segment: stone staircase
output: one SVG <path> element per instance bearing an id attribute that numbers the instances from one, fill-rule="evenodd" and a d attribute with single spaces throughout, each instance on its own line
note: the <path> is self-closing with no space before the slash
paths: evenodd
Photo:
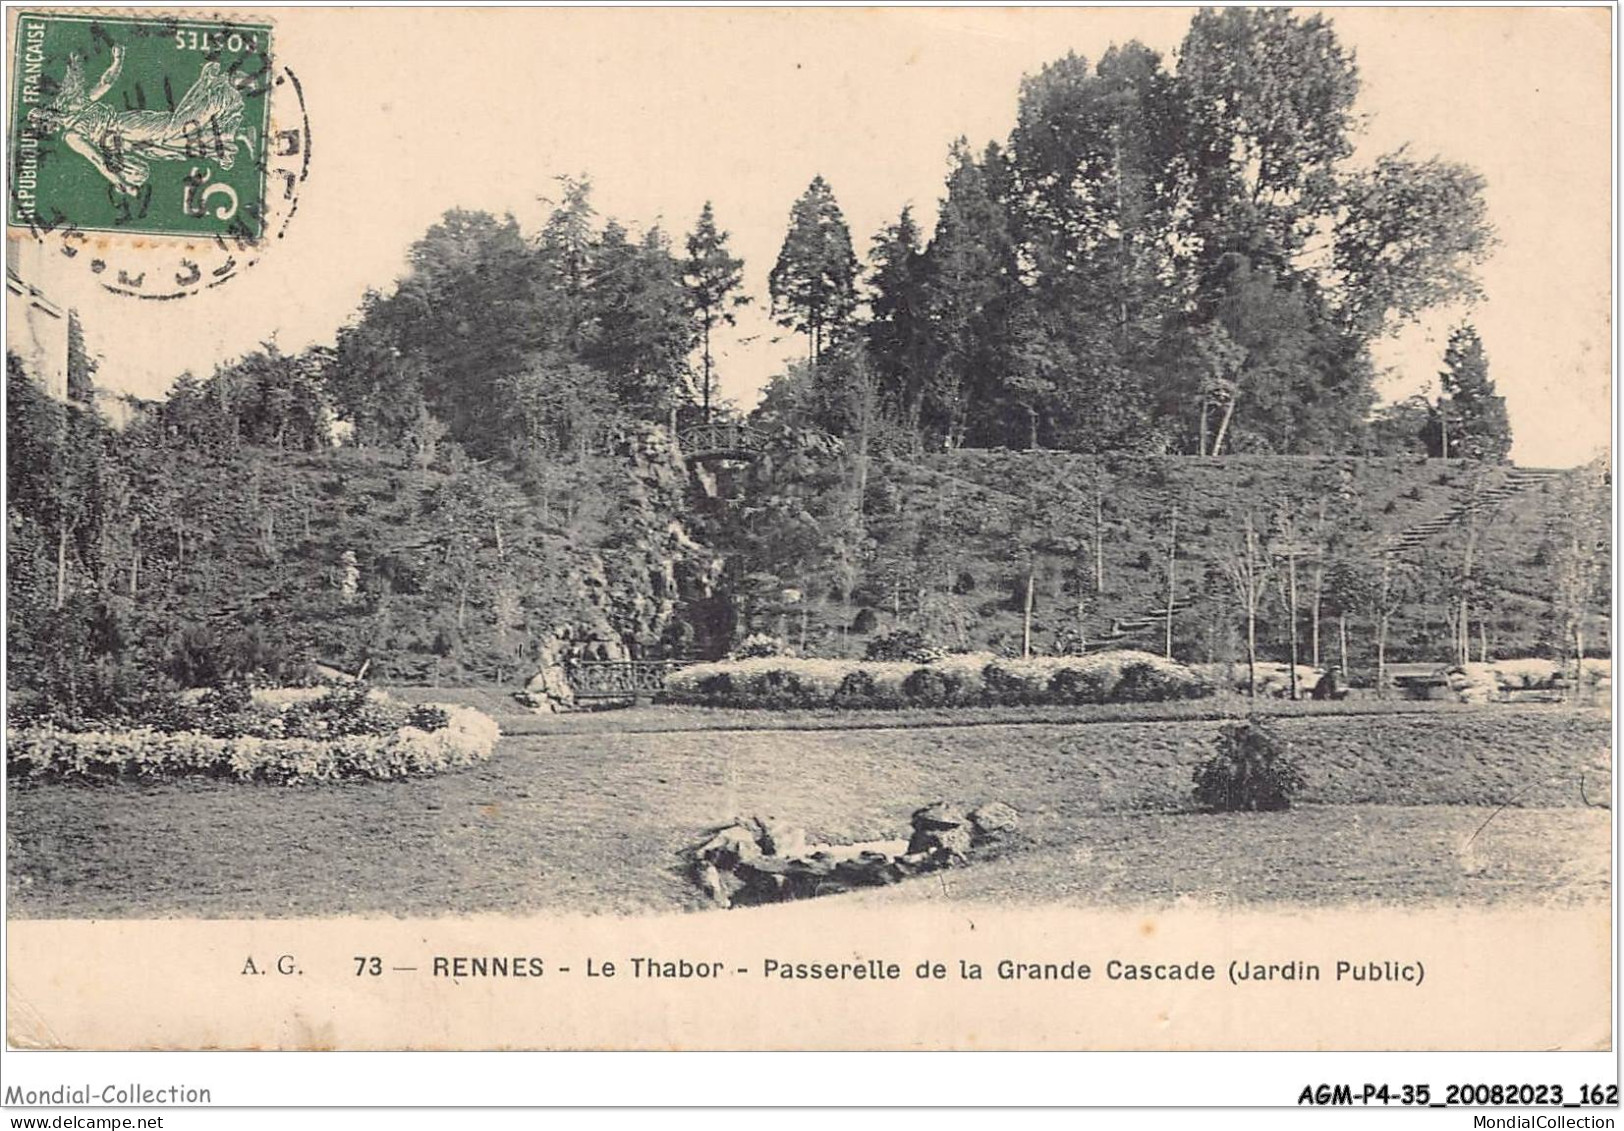
<path id="1" fill-rule="evenodd" d="M 1418 548 L 1443 532 L 1469 518 L 1472 514 L 1491 510 L 1522 492 L 1562 477 L 1566 472 L 1560 469 L 1512 468 L 1506 470 L 1500 480 L 1476 495 L 1393 535 L 1382 545 L 1382 553 L 1390 555 Z M 1120 641 L 1163 629 L 1169 610 L 1163 605 L 1125 617 L 1112 617 L 1109 629 L 1096 638 L 1102 641 Z M 1182 596 L 1174 601 L 1172 611 L 1176 618 L 1196 603 L 1194 596 Z"/>
<path id="2" fill-rule="evenodd" d="M 1109 629 L 1096 638 L 1103 641 L 1115 641 L 1137 636 L 1152 630 L 1160 631 L 1164 628 L 1168 612 L 1167 607 L 1161 606 L 1127 618 L 1112 617 Z M 1175 600 L 1172 606 L 1172 614 L 1176 618 L 1195 604 L 1194 598 L 1186 596 Z"/>
<path id="3" fill-rule="evenodd" d="M 1470 498 L 1402 531 L 1388 539 L 1381 549 L 1384 554 L 1391 555 L 1418 548 L 1444 531 L 1477 513 L 1492 509 L 1523 491 L 1560 477 L 1565 473 L 1558 469 L 1526 469 L 1512 468 L 1507 470 L 1499 482 Z"/>

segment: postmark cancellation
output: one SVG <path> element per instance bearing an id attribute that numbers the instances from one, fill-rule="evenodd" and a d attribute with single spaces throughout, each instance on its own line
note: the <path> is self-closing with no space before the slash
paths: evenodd
<path id="1" fill-rule="evenodd" d="M 274 54 L 274 26 L 263 19 L 190 18 L 160 13 L 117 15 L 94 12 L 23 11 L 12 20 L 8 224 L 11 234 L 52 244 L 69 259 L 81 259 L 108 290 L 144 298 L 173 298 L 221 284 L 257 259 L 266 243 L 279 237 L 296 209 L 299 187 L 308 174 L 309 127 L 297 78 Z"/>

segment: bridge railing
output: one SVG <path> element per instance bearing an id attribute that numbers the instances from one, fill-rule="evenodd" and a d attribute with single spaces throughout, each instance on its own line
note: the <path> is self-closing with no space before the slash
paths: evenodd
<path id="1" fill-rule="evenodd" d="M 679 441 L 684 452 L 691 458 L 752 458 L 764 450 L 765 438 L 761 433 L 747 424 L 727 421 L 710 421 L 691 425 L 678 431 Z"/>

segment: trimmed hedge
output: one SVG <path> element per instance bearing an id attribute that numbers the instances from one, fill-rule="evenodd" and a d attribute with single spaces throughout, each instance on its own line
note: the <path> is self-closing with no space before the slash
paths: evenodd
<path id="1" fill-rule="evenodd" d="M 663 698 L 666 702 L 713 707 L 758 708 L 834 707 L 844 709 L 1002 705 L 1025 706 L 1156 702 L 1201 698 L 1213 694 L 1212 684 L 1181 664 L 1144 652 L 1118 651 L 1079 657 L 998 658 L 985 653 L 949 655 L 931 663 L 819 659 L 763 658 L 692 665 L 674 672 L 667 680 Z"/>
<path id="2" fill-rule="evenodd" d="M 429 706 L 411 710 L 411 723 L 444 723 L 432 731 L 409 723 L 385 734 L 343 734 L 328 738 L 235 736 L 229 737 L 187 731 L 175 732 L 146 727 L 115 731 L 68 731 L 48 725 L 7 731 L 7 770 L 10 777 L 27 780 L 149 779 L 199 775 L 284 784 L 334 781 L 349 778 L 391 779 L 430 774 L 483 761 L 491 755 L 500 734 L 497 724 L 487 715 L 467 707 Z"/>

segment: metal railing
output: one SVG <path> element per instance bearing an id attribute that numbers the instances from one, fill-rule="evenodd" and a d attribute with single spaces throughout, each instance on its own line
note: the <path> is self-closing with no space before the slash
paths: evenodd
<path id="1" fill-rule="evenodd" d="M 651 698 L 663 690 L 666 678 L 671 672 L 685 665 L 685 661 L 667 660 L 626 660 L 622 661 L 580 661 L 565 667 L 566 676 L 577 699 L 624 699 Z"/>
<path id="2" fill-rule="evenodd" d="M 679 431 L 679 442 L 685 454 L 692 459 L 716 458 L 723 459 L 753 459 L 764 449 L 764 436 L 748 424 L 714 420 L 689 426 Z"/>

